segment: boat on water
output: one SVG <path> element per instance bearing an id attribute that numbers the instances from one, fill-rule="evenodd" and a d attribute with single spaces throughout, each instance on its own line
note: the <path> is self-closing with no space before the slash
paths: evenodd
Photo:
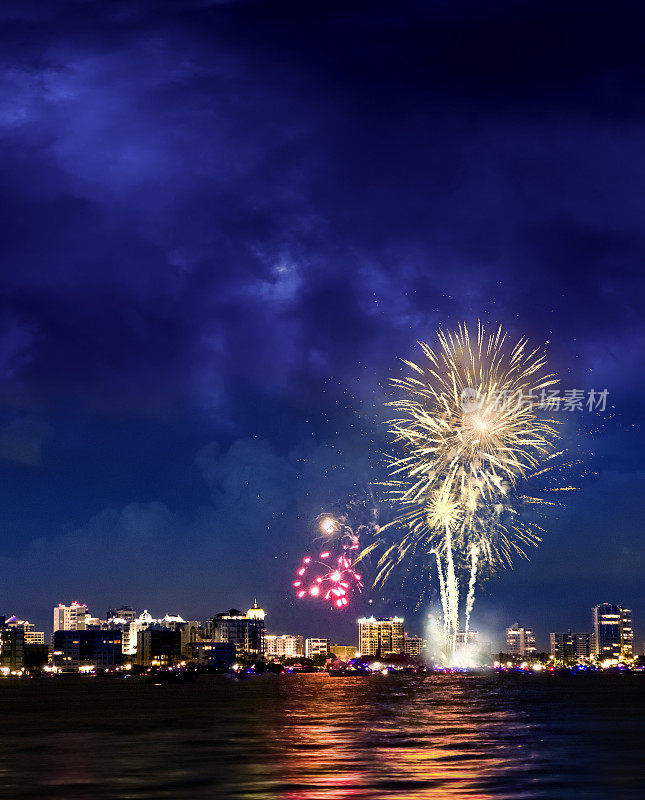
<path id="1" fill-rule="evenodd" d="M 332 677 L 367 676 L 373 673 L 366 666 L 354 667 L 345 666 L 343 667 L 330 667 L 328 670 L 328 674 Z"/>
<path id="2" fill-rule="evenodd" d="M 194 683 L 196 674 L 192 671 L 182 670 L 158 670 L 160 671 L 146 675 L 145 684 L 181 684 Z"/>

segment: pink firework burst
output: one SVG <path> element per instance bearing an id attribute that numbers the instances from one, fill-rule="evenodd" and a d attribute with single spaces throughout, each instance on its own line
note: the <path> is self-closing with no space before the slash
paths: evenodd
<path id="1" fill-rule="evenodd" d="M 343 548 L 343 553 L 335 557 L 329 550 L 321 551 L 318 560 L 314 560 L 309 556 L 305 556 L 296 574 L 296 579 L 293 584 L 297 597 L 301 599 L 306 597 L 319 598 L 331 603 L 333 608 L 342 609 L 348 605 L 350 593 L 354 590 L 360 591 L 363 587 L 360 574 L 354 571 L 351 558 L 347 552 L 349 548 Z"/>

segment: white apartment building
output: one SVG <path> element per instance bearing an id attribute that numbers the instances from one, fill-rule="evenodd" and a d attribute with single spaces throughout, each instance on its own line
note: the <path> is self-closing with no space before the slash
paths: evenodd
<path id="1" fill-rule="evenodd" d="M 70 605 L 58 604 L 54 609 L 54 619 L 53 628 L 54 632 L 60 630 L 85 630 L 87 626 L 87 620 L 89 613 L 86 604 L 81 604 L 75 601 Z"/>
<path id="2" fill-rule="evenodd" d="M 401 654 L 405 653 L 404 636 L 404 618 L 395 617 L 378 619 L 371 617 L 358 619 L 359 631 L 359 652 L 364 656 L 383 656 L 387 654 Z"/>
<path id="3" fill-rule="evenodd" d="M 530 657 L 536 653 L 536 640 L 532 629 L 521 627 L 517 621 L 506 630 L 506 652 L 513 656 L 524 658 Z"/>
<path id="4" fill-rule="evenodd" d="M 329 652 L 330 647 L 329 638 L 307 638 L 305 641 L 305 656 L 308 658 L 312 658 L 317 655 L 322 653 L 325 654 Z"/>
<path id="5" fill-rule="evenodd" d="M 266 656 L 275 658 L 286 657 L 295 657 L 304 655 L 304 644 L 302 636 L 285 634 L 281 635 L 269 634 L 265 634 L 265 652 Z"/>

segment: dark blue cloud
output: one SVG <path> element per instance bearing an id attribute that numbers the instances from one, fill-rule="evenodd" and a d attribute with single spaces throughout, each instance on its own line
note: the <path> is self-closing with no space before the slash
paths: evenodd
<path id="1" fill-rule="evenodd" d="M 376 476 L 385 384 L 418 338 L 430 338 L 436 326 L 480 319 L 549 344 L 553 363 L 568 387 L 609 388 L 613 411 L 592 438 L 598 419 L 572 419 L 568 433 L 615 502 L 631 509 L 642 444 L 643 261 L 642 200 L 645 189 L 642 12 L 639 4 L 621 3 L 611 12 L 581 3 L 321 3 L 195 2 L 180 3 L 5 4 L 0 65 L 1 209 L 0 394 L 5 432 L 26 417 L 54 431 L 44 445 L 34 437 L 12 458 L 40 471 L 30 476 L 6 475 L 5 534 L 12 557 L 40 536 L 45 544 L 91 524 L 97 555 L 125 513 L 102 508 L 164 508 L 173 536 L 159 533 L 156 558 L 175 558 L 171 539 L 186 542 L 186 570 L 200 556 L 218 551 L 272 558 L 269 542 L 244 538 L 230 547 L 222 526 L 196 523 L 197 507 L 217 508 L 255 461 L 264 465 L 267 503 L 241 495 L 238 524 L 263 529 L 273 511 L 291 514 L 280 535 L 301 545 L 302 520 L 336 493 Z M 603 548 L 607 531 L 586 505 L 574 505 L 562 523 L 554 523 L 554 548 L 575 517 L 586 535 L 566 534 L 578 559 L 590 541 Z M 336 482 L 330 467 L 306 491 L 292 454 L 340 446 L 335 461 L 353 477 Z M 552 601 L 539 593 L 539 575 L 520 569 L 525 595 L 543 609 Z M 639 535 L 629 514 L 620 518 L 622 548 L 637 548 Z M 278 573 L 265 605 L 280 606 L 285 575 Z M 126 593 L 130 573 L 114 563 L 115 587 Z M 65 591 L 76 570 L 56 560 Z M 210 496 L 192 459 L 196 453 L 214 494 Z M 36 587 L 37 603 L 59 601 Z M 5 602 L 12 603 L 16 587 L 6 586 Z M 253 592 L 252 570 L 243 591 Z"/>

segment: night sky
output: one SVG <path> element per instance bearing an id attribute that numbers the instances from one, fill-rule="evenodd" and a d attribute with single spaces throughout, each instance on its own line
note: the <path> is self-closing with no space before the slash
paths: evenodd
<path id="1" fill-rule="evenodd" d="M 257 595 L 272 632 L 300 632 L 354 643 L 357 615 L 400 612 L 415 632 L 415 598 L 404 591 L 368 592 L 342 614 L 291 597 L 292 572 L 309 544 L 314 516 L 380 477 L 389 381 L 437 327 L 483 321 L 545 345 L 564 388 L 609 389 L 608 411 L 564 414 L 566 446 L 586 461 L 576 480 L 581 490 L 552 515 L 543 547 L 484 587 L 475 606 L 475 625 L 495 635 L 514 620 L 534 626 L 544 648 L 549 629 L 590 629 L 590 606 L 607 600 L 633 607 L 638 651 L 645 631 L 643 516 L 643 294 L 645 255 L 645 12 L 629 4 L 566 2 L 199 2 L 17 2 L 2 3 L 0 121 L 1 128 L 0 477 L 2 556 L 0 611 L 30 619 L 48 632 L 54 603 L 81 600 L 98 616 L 117 603 L 201 619 L 231 606 L 246 609 Z"/>

